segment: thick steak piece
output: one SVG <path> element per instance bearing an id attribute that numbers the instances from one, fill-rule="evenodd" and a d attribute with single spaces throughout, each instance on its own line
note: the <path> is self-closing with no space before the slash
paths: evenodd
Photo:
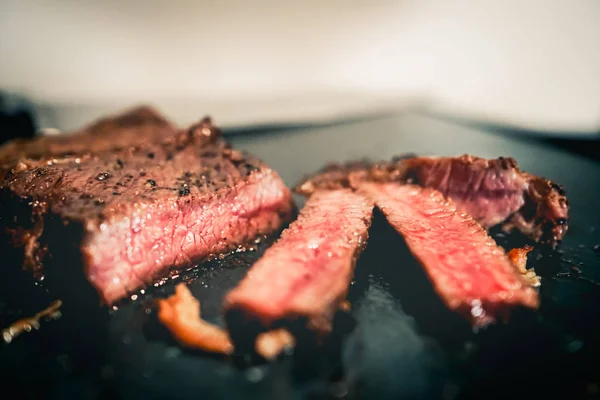
<path id="1" fill-rule="evenodd" d="M 250 270 L 244 280 L 226 296 L 225 309 L 241 311 L 246 315 L 260 321 L 264 327 L 270 327 L 275 322 L 306 317 L 310 328 L 320 332 L 330 331 L 332 317 L 345 297 L 353 275 L 355 262 L 366 244 L 372 215 L 373 203 L 363 196 L 346 189 L 330 191 L 320 191 L 311 196 L 295 221 L 285 230 L 277 241 Z"/>
<path id="2" fill-rule="evenodd" d="M 220 138 L 219 131 L 206 119 L 186 130 L 177 130 L 153 114 L 138 110 L 135 118 L 130 113 L 103 121 L 90 131 L 76 134 L 72 139 L 64 139 L 70 149 L 50 147 L 46 156 L 38 152 L 40 144 L 35 141 L 30 149 L 21 143 L 21 153 L 30 156 L 14 158 L 4 155 L 0 172 L 0 228 L 12 246 L 19 249 L 24 266 L 48 287 L 72 280 L 75 267 L 81 270 L 104 304 L 111 304 L 176 269 L 186 267 L 215 255 L 232 250 L 260 236 L 275 233 L 291 216 L 293 205 L 290 192 L 278 175 L 258 159 L 233 149 Z"/>
<path id="3" fill-rule="evenodd" d="M 413 183 L 422 186 L 438 190 L 455 202 L 459 208 L 466 211 L 487 228 L 500 224 L 507 230 L 515 228 L 536 241 L 549 244 L 554 247 L 562 240 L 567 231 L 568 213 L 568 201 L 562 188 L 549 180 L 526 173 L 520 170 L 515 160 L 511 158 L 486 159 L 465 155 L 460 157 L 400 157 L 389 162 L 371 163 L 367 161 L 356 161 L 344 165 L 336 164 L 329 165 L 297 186 L 296 190 L 301 193 L 308 194 L 317 189 L 332 189 L 351 186 L 361 181 Z"/>
<path id="4" fill-rule="evenodd" d="M 358 192 L 372 199 L 384 214 L 389 222 L 404 238 L 412 254 L 420 261 L 435 289 L 449 309 L 457 312 L 468 318 L 476 326 L 484 326 L 494 321 L 499 317 L 507 317 L 510 309 L 520 306 L 537 308 L 539 304 L 538 294 L 526 281 L 504 252 L 486 232 L 479 223 L 466 213 L 459 211 L 452 200 L 447 199 L 438 191 L 413 185 L 400 185 L 392 183 L 381 183 L 363 182 L 358 185 Z"/>

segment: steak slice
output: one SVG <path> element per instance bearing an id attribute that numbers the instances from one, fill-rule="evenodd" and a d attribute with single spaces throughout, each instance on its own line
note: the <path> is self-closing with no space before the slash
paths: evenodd
<path id="1" fill-rule="evenodd" d="M 36 156 L 9 161 L 5 157 L 0 174 L 0 232 L 7 234 L 10 244 L 19 249 L 24 266 L 48 287 L 73 278 L 73 265 L 77 265 L 96 290 L 104 304 L 111 304 L 167 274 L 171 268 L 177 269 L 233 249 L 258 237 L 276 232 L 291 215 L 293 205 L 290 192 L 278 175 L 258 159 L 233 149 L 220 138 L 219 131 L 208 118 L 186 130 L 179 130 L 175 133 L 159 119 L 147 115 L 127 124 L 127 117 L 106 120 L 98 126 L 127 129 L 129 139 L 115 142 L 116 147 L 98 143 L 106 137 L 93 130 L 79 134 L 80 140 L 90 146 L 91 152 L 79 152 L 80 143 L 73 139 L 77 154 L 43 156 L 37 152 L 37 143 L 22 152 Z M 108 137 L 119 136 L 114 133 L 107 133 Z"/>
<path id="2" fill-rule="evenodd" d="M 391 183 L 381 183 L 363 182 L 358 185 L 358 191 L 373 200 L 395 230 L 403 236 L 412 254 L 420 261 L 435 289 L 449 309 L 457 312 L 468 318 L 476 327 L 484 326 L 494 321 L 499 317 L 506 317 L 510 309 L 517 306 L 537 308 L 539 304 L 538 294 L 526 281 L 504 252 L 476 221 L 468 214 L 458 211 L 454 201 L 447 199 L 438 191 L 413 185 L 399 185 Z"/>
<path id="3" fill-rule="evenodd" d="M 568 201 L 562 188 L 549 180 L 520 171 L 515 160 L 511 158 L 502 158 L 488 160 L 467 155 L 459 157 L 399 157 L 390 162 L 372 163 L 365 161 L 356 161 L 344 165 L 333 164 L 298 185 L 296 189 L 299 193 L 308 194 L 318 188 L 331 189 L 351 186 L 361 181 L 368 180 L 380 182 L 398 182 L 411 183 L 439 190 L 447 197 L 452 198 L 459 208 L 468 212 L 479 222 L 487 228 L 500 224 L 507 230 L 515 228 L 536 241 L 549 244 L 554 247 L 562 240 L 567 231 L 568 213 Z"/>
<path id="4" fill-rule="evenodd" d="M 372 215 L 373 204 L 366 198 L 347 189 L 330 191 L 319 191 L 310 197 L 298 217 L 282 234 L 278 240 L 251 269 L 239 285 L 226 295 L 225 309 L 240 311 L 260 321 L 264 327 L 271 327 L 276 321 L 306 318 L 310 328 L 324 333 L 330 330 L 332 317 L 344 299 L 353 276 L 355 262 L 366 244 Z"/>

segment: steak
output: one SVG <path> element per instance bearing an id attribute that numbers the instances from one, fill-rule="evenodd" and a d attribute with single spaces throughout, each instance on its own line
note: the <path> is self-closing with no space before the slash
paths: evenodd
<path id="1" fill-rule="evenodd" d="M 510 309 L 519 306 L 537 308 L 539 304 L 538 294 L 526 281 L 504 252 L 476 221 L 468 214 L 458 210 L 456 204 L 451 200 L 446 198 L 438 191 L 413 185 L 400 185 L 392 183 L 363 182 L 358 184 L 358 192 L 372 199 L 383 213 L 393 228 L 403 236 L 409 249 L 422 265 L 435 289 L 449 309 L 457 312 L 468 318 L 474 326 L 481 327 L 493 322 L 499 317 L 507 317 Z"/>
<path id="2" fill-rule="evenodd" d="M 307 319 L 309 327 L 318 332 L 328 332 L 331 328 L 332 317 L 344 299 L 353 276 L 355 262 L 366 244 L 372 215 L 373 204 L 366 198 L 347 189 L 330 191 L 318 191 L 308 199 L 297 220 L 291 223 L 274 245 L 270 247 L 251 269 L 239 285 L 226 295 L 225 307 L 227 311 L 237 310 L 261 322 L 264 327 L 272 327 L 275 322 L 300 318 Z"/>
<path id="3" fill-rule="evenodd" d="M 41 139 L 30 144 L 20 143 L 18 158 L 6 154 L 13 143 L 1 151 L 0 186 L 0 231 L 6 235 L 11 246 L 17 248 L 25 269 L 50 288 L 72 278 L 71 274 L 83 272 L 85 278 L 96 290 L 102 303 L 109 305 L 176 269 L 234 249 L 260 236 L 274 233 L 290 218 L 293 206 L 290 192 L 277 174 L 258 159 L 231 148 L 220 136 L 219 130 L 206 118 L 186 130 L 177 129 L 146 108 L 102 121 L 68 139 Z"/>
<path id="4" fill-rule="evenodd" d="M 344 165 L 332 164 L 298 185 L 296 189 L 299 193 L 308 194 L 317 189 L 333 189 L 352 186 L 361 181 L 392 182 L 412 183 L 425 187 L 436 189 L 454 201 L 458 207 L 471 215 L 486 228 L 502 224 L 507 231 L 515 228 L 534 240 L 548 244 L 554 247 L 560 243 L 568 229 L 568 201 L 562 188 L 549 180 L 523 172 L 519 168 L 515 160 L 511 158 L 486 159 L 466 155 L 459 157 L 400 157 L 389 162 L 371 163 L 367 161 L 356 161 Z"/>

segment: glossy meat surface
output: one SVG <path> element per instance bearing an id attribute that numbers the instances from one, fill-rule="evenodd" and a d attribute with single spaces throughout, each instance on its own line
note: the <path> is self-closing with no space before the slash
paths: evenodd
<path id="1" fill-rule="evenodd" d="M 276 321 L 301 317 L 307 318 L 312 327 L 320 331 L 330 330 L 331 318 L 345 297 L 352 278 L 356 259 L 366 244 L 372 215 L 373 204 L 366 198 L 347 189 L 317 192 L 307 201 L 298 218 L 284 231 L 279 239 L 250 270 L 244 280 L 226 296 L 225 308 L 241 310 L 259 320 L 267 327 Z"/>
<path id="2" fill-rule="evenodd" d="M 505 253 L 485 231 L 480 224 L 467 214 L 458 210 L 453 201 L 447 199 L 438 191 L 413 185 L 399 185 L 391 183 L 374 183 L 364 182 L 359 185 L 359 192 L 372 199 L 382 211 L 391 225 L 403 236 L 410 250 L 423 266 L 436 291 L 451 310 L 458 312 L 467 318 L 476 326 L 484 326 L 494 321 L 499 317 L 506 317 L 511 308 L 519 306 L 537 308 L 539 304 L 537 292 L 527 283 Z"/>
<path id="3" fill-rule="evenodd" d="M 554 246 L 558 245 L 568 230 L 568 202 L 564 190 L 558 185 L 544 178 L 522 172 L 513 158 L 485 159 L 468 155 L 458 157 L 424 157 L 408 156 L 398 157 L 390 161 L 374 163 L 365 160 L 351 162 L 344 164 L 331 164 L 298 184 L 296 188 L 297 192 L 307 195 L 318 189 L 336 189 L 344 187 L 354 187 L 361 181 L 411 183 L 438 190 L 455 202 L 460 209 L 466 211 L 487 228 L 500 224 L 508 230 L 515 228 L 535 240 Z"/>

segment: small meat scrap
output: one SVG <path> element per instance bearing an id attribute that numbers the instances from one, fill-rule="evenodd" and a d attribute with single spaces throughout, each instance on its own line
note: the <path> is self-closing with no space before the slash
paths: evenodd
<path id="1" fill-rule="evenodd" d="M 274 330 L 265 332 L 258 335 L 255 342 L 255 349 L 258 354 L 267 360 L 272 360 L 288 348 L 293 348 L 295 344 L 295 339 L 289 331 L 285 329 Z"/>
<path id="2" fill-rule="evenodd" d="M 528 270 L 526 266 L 527 262 L 527 256 L 529 252 L 533 250 L 533 246 L 525 246 L 522 248 L 516 248 L 511 250 L 508 254 L 509 258 L 513 264 L 528 282 L 534 287 L 539 287 L 541 284 L 541 277 L 537 276 L 533 268 L 529 269 Z"/>
<path id="3" fill-rule="evenodd" d="M 355 161 L 344 164 L 331 164 L 298 184 L 295 189 L 299 193 L 309 195 L 316 190 L 352 187 L 363 181 L 409 183 L 438 190 L 445 196 L 452 199 L 460 209 L 467 212 L 486 228 L 501 224 L 507 230 L 516 229 L 534 240 L 554 247 L 558 245 L 568 231 L 568 200 L 562 187 L 547 179 L 521 171 L 514 159 L 502 157 L 495 159 L 486 159 L 469 155 L 457 157 L 418 157 L 410 155 L 383 162 Z"/>
<path id="4" fill-rule="evenodd" d="M 207 352 L 220 353 L 228 355 L 233 352 L 234 347 L 230 340 L 228 333 L 224 329 L 200 319 L 200 303 L 192 294 L 185 284 L 181 283 L 175 287 L 175 294 L 166 299 L 157 300 L 159 309 L 158 316 L 160 321 L 170 332 L 177 341 L 183 346 L 189 348 L 202 350 Z"/>
<path id="5" fill-rule="evenodd" d="M 393 228 L 403 236 L 412 254 L 420 261 L 435 289 L 450 310 L 456 311 L 470 320 L 476 328 L 485 326 L 496 321 L 498 317 L 507 317 L 511 308 L 522 306 L 536 309 L 539 305 L 538 294 L 515 268 L 504 251 L 471 216 L 458 210 L 456 204 L 451 200 L 447 199 L 438 191 L 413 185 L 400 185 L 392 183 L 378 183 L 364 182 L 359 185 L 359 192 L 369 197 L 383 213 Z"/>
<path id="6" fill-rule="evenodd" d="M 347 300 L 346 300 L 340 304 L 340 310 L 345 312 L 349 312 L 351 309 L 351 305 L 349 301 Z"/>
<path id="7" fill-rule="evenodd" d="M 330 331 L 332 318 L 345 298 L 353 276 L 355 262 L 366 244 L 372 216 L 373 203 L 365 197 L 348 189 L 320 191 L 311 196 L 295 221 L 286 229 L 276 243 L 268 249 L 238 286 L 228 293 L 225 300 L 225 309 L 229 311 L 236 310 L 256 319 L 267 327 L 280 320 L 307 319 L 309 328 L 325 333 Z"/>
<path id="8" fill-rule="evenodd" d="M 24 332 L 29 332 L 33 330 L 38 330 L 40 327 L 40 320 L 43 318 L 56 319 L 60 318 L 61 314 L 59 310 L 62 305 L 62 300 L 55 300 L 45 309 L 28 318 L 21 319 L 13 323 L 7 328 L 2 330 L 2 338 L 5 343 L 9 343 Z"/>

